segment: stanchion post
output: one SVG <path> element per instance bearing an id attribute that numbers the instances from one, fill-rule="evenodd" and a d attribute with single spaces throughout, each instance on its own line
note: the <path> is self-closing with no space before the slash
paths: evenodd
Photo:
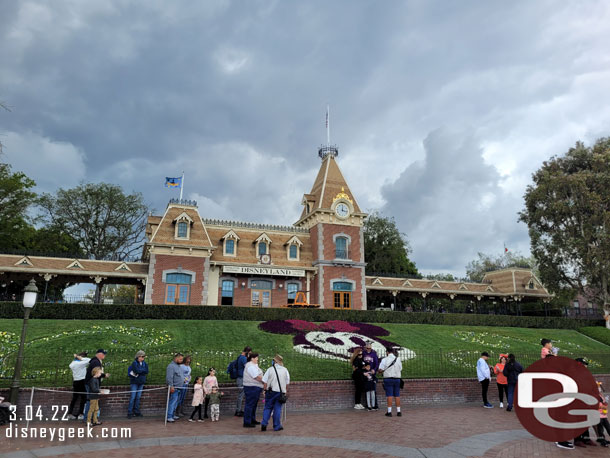
<path id="1" fill-rule="evenodd" d="M 30 400 L 29 404 L 32 409 L 33 401 L 35 387 L 31 387 L 31 393 Z M 29 419 L 26 414 L 26 429 L 28 429 L 29 425 Z"/>
<path id="2" fill-rule="evenodd" d="M 167 390 L 166 409 L 164 419 L 164 423 L 166 427 L 167 421 L 167 417 L 169 405 L 169 400 L 171 387 L 169 386 L 168 385 Z"/>

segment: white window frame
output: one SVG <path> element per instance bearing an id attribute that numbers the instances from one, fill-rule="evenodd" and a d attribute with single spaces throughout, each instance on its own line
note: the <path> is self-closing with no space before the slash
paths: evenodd
<path id="1" fill-rule="evenodd" d="M 232 230 L 231 230 L 225 234 L 222 238 L 223 244 L 223 256 L 230 257 L 237 257 L 238 245 L 240 239 L 238 235 Z M 229 240 L 234 240 L 234 247 L 233 254 L 227 253 L 226 248 L 226 242 Z"/>
<path id="2" fill-rule="evenodd" d="M 174 219 L 175 231 L 174 238 L 178 240 L 190 240 L 191 231 L 191 227 L 193 223 L 193 221 L 186 212 L 184 212 Z M 178 227 L 180 222 L 187 222 L 187 233 L 186 237 L 178 237 Z"/>

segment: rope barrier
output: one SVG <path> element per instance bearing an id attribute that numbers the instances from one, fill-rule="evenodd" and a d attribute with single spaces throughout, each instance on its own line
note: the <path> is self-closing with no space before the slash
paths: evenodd
<path id="1" fill-rule="evenodd" d="M 122 394 L 136 392 L 163 390 L 167 387 L 159 387 L 157 388 L 151 388 L 139 390 L 119 391 L 111 392 L 107 394 L 97 393 L 104 396 L 108 396 L 114 394 Z M 59 390 L 40 388 L 36 388 L 36 390 L 41 391 L 53 392 L 71 394 L 92 394 L 89 392 L 78 392 L 63 390 Z M 186 389 L 181 387 L 175 389 Z M 100 388 L 103 389 L 105 388 Z"/>

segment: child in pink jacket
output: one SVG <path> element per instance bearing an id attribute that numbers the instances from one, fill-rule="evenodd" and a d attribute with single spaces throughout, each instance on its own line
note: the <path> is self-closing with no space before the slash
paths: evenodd
<path id="1" fill-rule="evenodd" d="M 193 423 L 195 414 L 198 412 L 199 417 L 198 421 L 203 422 L 201 411 L 202 411 L 202 405 L 204 401 L 204 394 L 202 378 L 201 376 L 196 378 L 194 386 L 194 392 L 193 397 L 192 404 L 195 408 L 193 411 L 189 420 L 189 421 Z"/>
<path id="2" fill-rule="evenodd" d="M 208 374 L 205 378 L 203 382 L 203 390 L 205 394 L 204 418 L 208 418 L 209 395 L 212 391 L 213 386 L 218 388 L 218 382 L 216 376 L 216 370 L 212 367 L 208 370 Z"/>

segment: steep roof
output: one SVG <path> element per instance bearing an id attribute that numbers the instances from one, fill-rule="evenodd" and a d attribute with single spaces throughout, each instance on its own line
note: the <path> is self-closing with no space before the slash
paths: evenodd
<path id="1" fill-rule="evenodd" d="M 161 244 L 170 244 L 174 246 L 184 246 L 211 247 L 212 245 L 204 224 L 196 207 L 192 206 L 179 205 L 170 203 L 167 208 L 165 213 L 157 224 L 156 217 L 149 217 L 148 224 L 152 231 L 149 241 L 150 245 Z M 190 225 L 190 235 L 188 239 L 179 239 L 175 237 L 175 221 L 184 214 L 193 222 Z"/>
<path id="2" fill-rule="evenodd" d="M 361 211 L 339 167 L 335 158 L 331 155 L 327 155 L 322 163 L 311 190 L 309 194 L 305 194 L 304 199 L 308 201 L 313 201 L 314 204 L 312 210 L 319 209 L 330 209 L 335 198 L 340 194 L 352 203 L 355 212 L 360 213 Z M 304 208 L 300 218 L 301 219 L 307 215 L 306 207 Z"/>

